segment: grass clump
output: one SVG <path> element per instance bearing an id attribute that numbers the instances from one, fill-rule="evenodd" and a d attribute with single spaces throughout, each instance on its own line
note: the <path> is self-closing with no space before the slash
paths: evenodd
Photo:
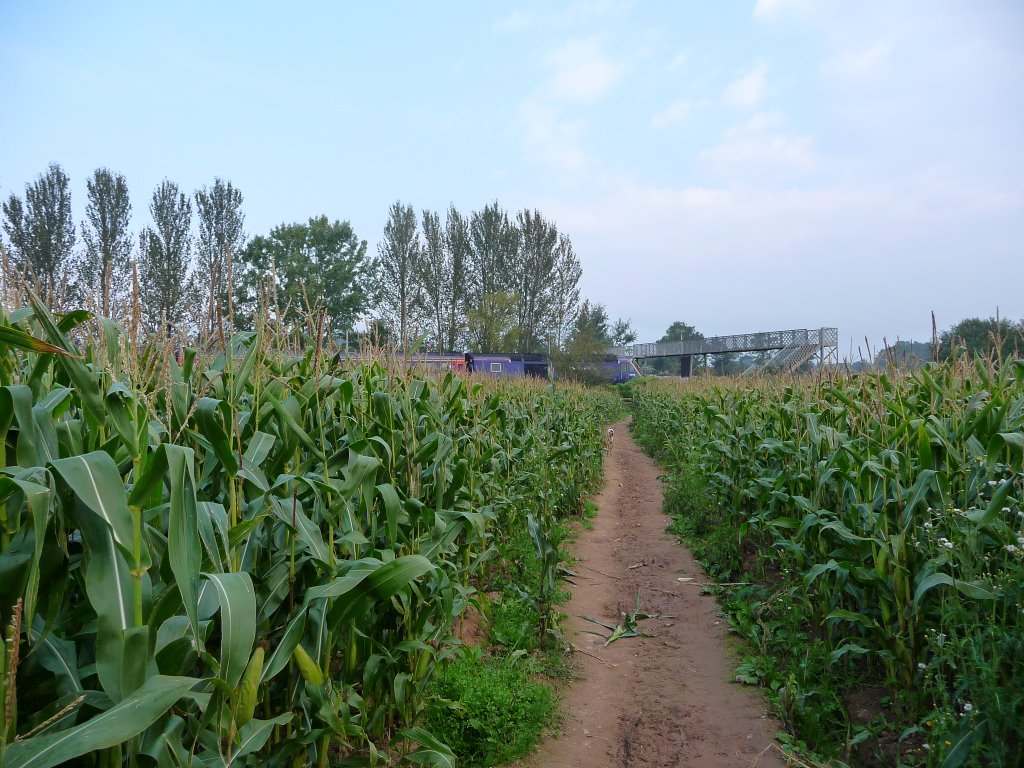
<path id="1" fill-rule="evenodd" d="M 429 729 L 449 746 L 465 768 L 484 768 L 505 763 L 526 754 L 532 747 L 556 712 L 556 698 L 550 686 L 537 682 L 535 664 L 519 651 L 504 657 L 486 656 L 479 649 L 465 648 L 461 657 L 446 665 L 433 681 L 434 700 L 429 709 L 427 720 Z"/>

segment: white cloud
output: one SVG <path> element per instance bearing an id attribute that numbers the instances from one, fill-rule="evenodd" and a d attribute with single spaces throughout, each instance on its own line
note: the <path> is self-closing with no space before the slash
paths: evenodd
<path id="1" fill-rule="evenodd" d="M 720 170 L 761 171 L 771 169 L 804 173 L 814 170 L 817 164 L 812 140 L 808 136 L 778 134 L 774 135 L 741 135 L 727 138 L 723 142 L 699 155 L 700 161 Z"/>
<path id="2" fill-rule="evenodd" d="M 566 24 L 577 24 L 597 18 L 613 16 L 622 16 L 630 11 L 634 3 L 630 0 L 579 0 L 567 8 L 562 17 Z"/>
<path id="3" fill-rule="evenodd" d="M 580 105 L 593 105 L 603 100 L 619 80 L 624 69 L 621 63 L 603 51 L 598 41 L 593 39 L 573 39 L 546 54 L 541 60 L 545 75 L 531 94 L 520 102 L 518 124 L 522 131 L 521 138 L 528 159 L 539 164 L 563 183 L 578 182 L 584 173 L 592 170 L 593 162 L 585 148 L 589 125 L 578 116 L 582 111 Z M 603 4 L 580 4 L 581 12 L 598 12 Z"/>
<path id="4" fill-rule="evenodd" d="M 602 51 L 599 44 L 594 40 L 572 40 L 548 55 L 547 62 L 553 70 L 549 88 L 554 96 L 571 102 L 594 102 L 602 99 L 619 79 L 622 73 L 622 65 Z"/>
<path id="5" fill-rule="evenodd" d="M 783 4 L 783 0 L 757 0 L 755 4 L 754 11 L 754 16 L 767 16 L 777 11 Z"/>
<path id="6" fill-rule="evenodd" d="M 653 127 L 660 128 L 685 122 L 689 116 L 691 109 L 691 105 L 689 101 L 681 100 L 671 104 L 663 110 L 653 115 L 651 122 Z"/>
<path id="7" fill-rule="evenodd" d="M 798 12 L 804 12 L 812 7 L 813 0 L 756 0 L 753 12 L 754 18 L 769 18 L 778 16 L 787 11 Z"/>
<path id="8" fill-rule="evenodd" d="M 814 170 L 820 165 L 812 138 L 808 136 L 779 130 L 785 121 L 780 112 L 755 113 L 749 120 L 726 129 L 720 144 L 699 153 L 698 161 L 713 172 L 730 175 L 740 174 L 755 178 L 767 172 L 773 174 L 784 173 L 805 174 Z"/>
<path id="9" fill-rule="evenodd" d="M 571 181 L 590 167 L 590 160 L 583 146 L 587 125 L 577 117 L 567 118 L 567 110 L 582 104 L 594 104 L 601 101 L 620 79 L 623 67 L 620 62 L 605 53 L 598 42 L 592 39 L 574 39 L 548 53 L 542 60 L 547 69 L 547 75 L 531 95 L 520 103 L 519 114 L 523 143 L 528 157 L 560 176 L 562 181 Z"/>
<path id="10" fill-rule="evenodd" d="M 670 63 L 668 67 L 669 71 L 677 70 L 686 65 L 689 59 L 689 54 L 685 51 L 684 51 L 677 54 Z"/>
<path id="11" fill-rule="evenodd" d="M 572 174 L 582 171 L 587 165 L 587 157 L 582 145 L 583 126 L 580 122 L 561 119 L 555 108 L 536 101 L 526 101 L 519 109 L 524 128 L 523 140 L 529 156 L 558 172 Z"/>
<path id="12" fill-rule="evenodd" d="M 494 29 L 499 32 L 511 33 L 524 31 L 534 26 L 538 20 L 535 14 L 531 12 L 519 10 L 515 10 L 506 16 L 498 20 L 494 25 Z"/>
<path id="13" fill-rule="evenodd" d="M 778 111 L 762 111 L 753 114 L 752 116 L 743 122 L 727 130 L 727 135 L 742 132 L 747 133 L 760 132 L 783 126 L 786 122 L 786 118 L 784 114 Z"/>
<path id="14" fill-rule="evenodd" d="M 852 79 L 872 77 L 878 76 L 884 72 L 893 48 L 892 44 L 886 41 L 879 41 L 866 48 L 848 51 L 828 59 L 822 66 L 822 73 L 826 76 L 834 76 Z"/>
<path id="15" fill-rule="evenodd" d="M 556 8 L 550 5 L 544 6 L 543 12 L 516 10 L 497 20 L 493 26 L 497 32 L 514 33 L 537 28 L 553 28 L 576 27 L 608 17 L 627 15 L 633 5 L 633 1 L 617 0 L 580 0 L 564 8 Z"/>
<path id="16" fill-rule="evenodd" d="M 766 65 L 762 62 L 757 64 L 753 70 L 729 84 L 725 89 L 722 95 L 722 102 L 731 107 L 743 109 L 751 109 L 757 106 L 763 99 L 767 89 L 766 70 Z"/>

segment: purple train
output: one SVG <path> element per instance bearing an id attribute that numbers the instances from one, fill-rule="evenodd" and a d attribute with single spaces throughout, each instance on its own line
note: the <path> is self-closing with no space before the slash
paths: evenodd
<path id="1" fill-rule="evenodd" d="M 483 374 L 499 377 L 530 377 L 546 379 L 550 376 L 554 379 L 554 369 L 546 355 L 522 353 L 465 353 L 467 371 L 474 373 Z"/>
<path id="2" fill-rule="evenodd" d="M 426 354 L 409 356 L 411 364 L 449 369 L 461 373 L 465 372 L 498 377 L 529 377 L 545 379 L 556 378 L 555 369 L 546 355 L 525 353 L 466 353 L 462 354 Z M 638 376 L 639 372 L 632 360 L 624 356 L 607 355 L 589 361 L 580 367 L 587 378 L 597 379 L 615 384 L 624 383 Z"/>
<path id="3" fill-rule="evenodd" d="M 542 378 L 555 377 L 555 370 L 545 355 L 536 354 L 482 353 L 467 353 L 465 357 L 467 371 L 494 376 L 513 377 L 528 376 Z M 625 356 L 605 355 L 593 359 L 580 366 L 585 379 L 594 379 L 616 384 L 624 383 L 641 375 L 631 358 Z"/>
<path id="4" fill-rule="evenodd" d="M 548 378 L 549 372 L 553 375 L 554 369 L 545 355 L 520 353 L 457 353 L 453 354 L 436 353 L 411 355 L 406 359 L 414 365 L 445 369 L 461 373 L 475 373 L 498 377 L 523 377 Z"/>
<path id="5" fill-rule="evenodd" d="M 623 384 L 640 375 L 639 371 L 631 358 L 619 355 L 605 355 L 595 357 L 581 364 L 578 371 L 584 380 L 601 381 L 616 384 Z"/>
<path id="6" fill-rule="evenodd" d="M 598 361 L 599 370 L 609 378 L 613 384 L 620 384 L 625 383 L 639 376 L 640 372 L 632 359 L 626 356 L 618 355 L 609 355 Z"/>

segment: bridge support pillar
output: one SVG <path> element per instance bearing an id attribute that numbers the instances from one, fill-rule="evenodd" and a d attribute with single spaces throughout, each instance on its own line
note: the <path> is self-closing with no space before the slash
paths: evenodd
<path id="1" fill-rule="evenodd" d="M 692 374 L 692 355 L 683 355 L 679 357 L 680 365 L 680 376 L 686 378 L 690 377 Z"/>

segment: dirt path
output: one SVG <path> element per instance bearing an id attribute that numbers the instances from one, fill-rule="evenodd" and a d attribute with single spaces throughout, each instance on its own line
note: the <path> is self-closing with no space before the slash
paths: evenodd
<path id="1" fill-rule="evenodd" d="M 606 481 L 593 531 L 583 531 L 575 547 L 578 577 L 565 611 L 569 616 L 566 638 L 575 645 L 580 679 L 566 690 L 563 709 L 566 715 L 561 734 L 547 740 L 525 765 L 532 768 L 678 766 L 697 768 L 783 767 L 784 763 L 770 743 L 781 726 L 764 714 L 765 704 L 757 693 L 732 682 L 734 663 L 728 658 L 725 620 L 718 617 L 714 598 L 700 594 L 705 575 L 690 553 L 666 533 L 658 466 L 639 450 L 627 432 L 627 421 L 615 425 L 614 446 L 605 461 Z M 622 639 L 604 648 L 602 639 L 584 632 L 601 628 L 578 617 L 585 614 L 615 624 L 634 607 L 638 588 L 645 612 L 671 614 L 676 618 L 640 622 L 640 628 L 654 637 Z"/>

